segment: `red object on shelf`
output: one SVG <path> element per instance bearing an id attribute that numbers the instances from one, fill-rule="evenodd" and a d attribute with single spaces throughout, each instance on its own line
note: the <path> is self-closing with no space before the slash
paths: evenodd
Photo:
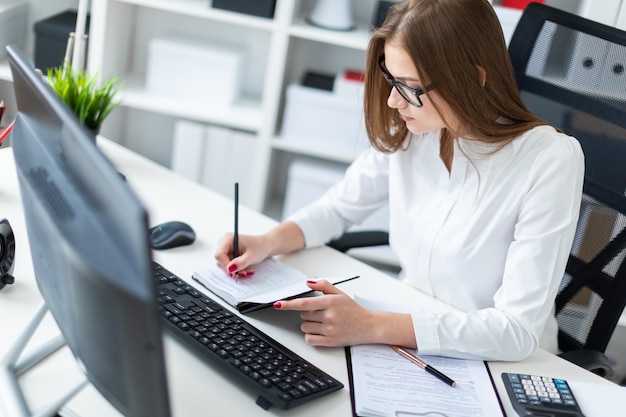
<path id="1" fill-rule="evenodd" d="M 531 2 L 544 3 L 544 0 L 502 0 L 501 3 L 502 6 L 514 8 L 523 9 Z"/>
<path id="2" fill-rule="evenodd" d="M 11 131 L 14 123 L 16 121 L 12 121 L 7 127 L 0 127 L 0 147 L 2 143 L 3 142 L 5 138 L 6 139 Z"/>

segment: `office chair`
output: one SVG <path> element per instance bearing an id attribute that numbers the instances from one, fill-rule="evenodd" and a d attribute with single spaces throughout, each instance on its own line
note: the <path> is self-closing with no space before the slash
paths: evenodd
<path id="1" fill-rule="evenodd" d="M 586 168 L 580 219 L 564 277 L 555 304 L 559 333 L 560 356 L 598 374 L 610 377 L 614 373 L 604 353 L 626 303 L 626 32 L 538 3 L 531 3 L 523 12 L 509 44 L 509 52 L 520 92 L 529 109 L 547 122 L 579 140 L 584 151 Z M 386 244 L 388 235 L 384 232 L 370 234 L 349 232 L 328 245 L 344 252 L 351 247 Z"/>
<path id="2" fill-rule="evenodd" d="M 556 315 L 559 326 L 559 347 L 563 352 L 561 356 L 601 375 L 610 376 L 612 371 L 604 353 L 626 303 L 626 32 L 538 3 L 531 3 L 524 11 L 509 45 L 509 51 L 518 85 L 524 101 L 535 114 L 579 140 L 585 155 L 585 174 L 580 219 L 563 281 L 556 299 Z"/>

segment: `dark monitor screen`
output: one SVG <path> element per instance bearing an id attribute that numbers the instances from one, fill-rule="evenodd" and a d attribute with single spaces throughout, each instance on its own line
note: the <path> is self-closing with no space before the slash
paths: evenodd
<path id="1" fill-rule="evenodd" d="M 160 417 L 170 415 L 160 324 L 156 300 L 148 233 L 148 216 L 145 208 L 106 157 L 99 151 L 92 134 L 81 126 L 74 115 L 34 70 L 33 66 L 17 48 L 9 45 L 8 52 L 18 110 L 11 141 L 16 164 L 35 276 L 40 291 L 73 354 L 89 380 L 110 403 L 125 416 Z"/>

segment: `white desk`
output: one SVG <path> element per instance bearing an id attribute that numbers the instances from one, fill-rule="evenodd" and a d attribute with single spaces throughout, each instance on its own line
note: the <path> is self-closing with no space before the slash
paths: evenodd
<path id="1" fill-rule="evenodd" d="M 298 313 L 266 309 L 245 316 L 251 323 L 340 380 L 346 385 L 345 389 L 290 411 L 282 411 L 275 408 L 265 411 L 256 405 L 254 395 L 192 354 L 166 333 L 164 340 L 173 415 L 183 417 L 208 416 L 261 416 L 282 415 L 344 417 L 351 415 L 347 371 L 343 348 L 319 348 L 306 345 L 299 329 L 300 322 Z M 198 238 L 194 245 L 155 253 L 156 260 L 183 278 L 189 278 L 196 267 L 212 262 L 216 239 L 232 227 L 232 202 L 201 186 L 179 177 L 168 170 L 111 142 L 99 138 L 98 145 L 112 160 L 146 204 L 153 224 L 169 220 L 187 221 L 197 232 Z M 20 202 L 15 170 L 10 149 L 0 149 L 0 217 L 6 217 L 13 227 L 16 239 L 15 284 L 0 290 L 0 356 L 4 353 L 42 301 L 34 279 Z M 449 308 L 360 262 L 327 248 L 316 248 L 283 258 L 312 277 L 360 274 L 361 278 L 341 285 L 344 291 L 373 298 L 387 295 L 400 302 L 418 299 L 421 304 L 436 309 Z M 63 393 L 72 383 L 82 377 L 68 349 L 65 347 L 20 378 L 21 384 L 33 409 L 37 409 Z M 501 371 L 516 371 L 549 375 L 575 381 L 605 384 L 610 383 L 555 356 L 538 350 L 527 360 L 517 363 L 492 363 L 491 368 L 506 409 L 513 415 L 500 378 Z M 88 386 L 69 403 L 65 415 L 97 417 L 120 416 L 93 387 Z M 240 233 L 256 233 L 264 231 L 276 223 L 272 220 L 243 207 L 240 211 Z M 58 333 L 55 323 L 48 316 L 35 336 L 33 343 Z M 594 398 L 584 398 L 584 393 L 574 392 L 589 405 Z M 587 411 L 587 417 L 593 417 L 592 411 Z"/>

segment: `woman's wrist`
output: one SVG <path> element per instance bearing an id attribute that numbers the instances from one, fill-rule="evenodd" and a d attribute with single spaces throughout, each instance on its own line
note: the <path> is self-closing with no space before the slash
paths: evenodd
<path id="1" fill-rule="evenodd" d="M 370 343 L 393 344 L 416 349 L 417 345 L 411 315 L 407 313 L 396 313 L 384 311 L 374 311 L 372 318 L 372 325 L 374 340 Z"/>
<path id="2" fill-rule="evenodd" d="M 291 252 L 304 248 L 305 244 L 304 236 L 301 230 L 297 224 L 290 221 L 286 221 L 272 229 L 263 235 L 263 243 L 268 250 L 268 257 Z"/>

